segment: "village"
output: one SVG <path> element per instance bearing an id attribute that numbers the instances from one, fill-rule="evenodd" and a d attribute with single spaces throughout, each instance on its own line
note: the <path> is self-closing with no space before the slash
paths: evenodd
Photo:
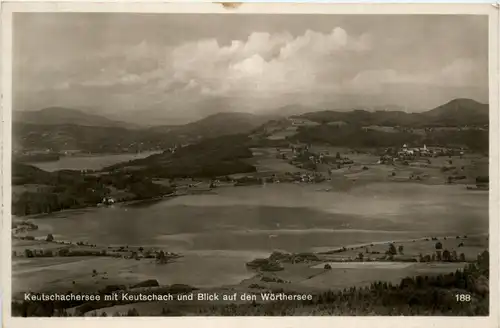
<path id="1" fill-rule="evenodd" d="M 360 150 L 346 149 L 328 150 L 327 147 L 314 146 L 307 144 L 290 144 L 288 148 L 280 147 L 265 150 L 259 149 L 255 151 L 259 161 L 267 163 L 254 174 L 238 175 L 234 180 L 236 186 L 241 185 L 275 183 L 320 183 L 326 181 L 330 181 L 338 175 L 344 176 L 383 167 L 388 167 L 382 171 L 399 169 L 412 168 L 424 168 L 428 167 L 439 168 L 442 172 L 453 169 L 453 158 L 460 160 L 464 158 L 466 150 L 462 148 L 438 147 L 429 147 L 425 145 L 418 147 L 409 147 L 406 143 L 399 148 L 387 148 L 383 150 Z M 395 176 L 393 172 L 388 172 L 389 176 Z M 407 178 L 412 178 L 410 173 Z"/>
<path id="2" fill-rule="evenodd" d="M 482 172 L 476 172 L 471 163 L 475 161 L 468 158 L 474 154 L 467 154 L 467 149 L 438 146 L 411 146 L 404 144 L 400 147 L 391 147 L 383 149 L 370 149 L 366 150 L 329 148 L 316 145 L 297 143 L 291 144 L 286 147 L 253 148 L 254 155 L 252 159 L 253 163 L 257 168 L 256 172 L 234 174 L 210 178 L 200 178 L 188 177 L 165 179 L 153 179 L 154 183 L 172 187 L 174 192 L 158 198 L 181 196 L 191 194 L 213 193 L 218 188 L 283 183 L 306 184 L 317 184 L 326 183 L 334 186 L 339 179 L 353 181 L 368 179 L 372 181 L 412 181 L 427 182 L 431 181 L 435 184 L 443 184 L 456 182 L 472 184 L 474 189 L 479 188 L 474 180 L 479 176 L 488 176 Z M 119 198 L 110 195 L 102 199 L 98 206 L 111 205 L 123 201 Z M 175 147 L 167 151 L 175 152 Z M 482 183 L 481 188 L 487 187 Z"/>

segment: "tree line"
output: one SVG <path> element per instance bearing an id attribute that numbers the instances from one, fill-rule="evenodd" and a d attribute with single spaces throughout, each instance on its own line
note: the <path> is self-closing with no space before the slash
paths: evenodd
<path id="1" fill-rule="evenodd" d="M 427 131 L 425 134 L 421 135 L 407 131 L 401 131 L 387 132 L 364 128 L 360 126 L 353 125 L 337 126 L 324 124 L 324 125 L 304 127 L 299 127 L 298 133 L 289 139 L 293 141 L 297 141 L 307 143 L 321 143 L 330 145 L 357 148 L 374 148 L 399 147 L 404 144 L 447 145 L 461 147 L 466 147 L 471 150 L 482 152 L 488 152 L 489 148 L 489 132 L 486 130 L 472 130 L 454 131 L 450 130 L 444 131 Z"/>
<path id="2" fill-rule="evenodd" d="M 20 194 L 19 197 L 13 198 L 12 211 L 14 215 L 27 215 L 53 212 L 62 210 L 94 206 L 102 202 L 104 198 L 110 196 L 114 188 L 130 195 L 116 201 L 148 199 L 172 193 L 173 189 L 167 186 L 156 184 L 147 176 L 135 173 L 116 172 L 109 174 L 92 175 L 77 171 L 66 171 L 46 172 L 28 165 L 17 163 L 13 163 L 14 184 L 20 185 L 25 184 L 34 184 L 51 186 L 41 191 L 26 191 Z"/>

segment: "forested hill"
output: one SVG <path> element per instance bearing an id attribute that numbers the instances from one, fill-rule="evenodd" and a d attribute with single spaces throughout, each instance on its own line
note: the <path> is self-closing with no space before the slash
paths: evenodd
<path id="1" fill-rule="evenodd" d="M 461 126 L 483 126 L 489 124 L 489 105 L 480 103 L 470 99 L 456 99 L 426 112 L 416 113 L 408 113 L 401 111 L 375 111 L 373 112 L 359 109 L 357 110 L 340 112 L 331 110 L 312 112 L 296 116 L 297 118 L 301 118 L 320 123 L 342 122 L 359 126 L 368 126 L 372 125 L 389 126 L 400 126 L 417 128 L 420 127 L 438 127 Z"/>
<path id="2" fill-rule="evenodd" d="M 489 106 L 470 99 L 455 99 L 443 105 L 426 112 L 418 113 L 407 113 L 400 111 L 374 111 L 356 110 L 343 112 L 335 111 L 323 111 L 307 113 L 291 118 L 297 120 L 307 120 L 325 126 L 317 127 L 301 127 L 296 137 L 289 137 L 289 141 L 320 142 L 351 147 L 393 146 L 408 142 L 416 141 L 431 144 L 461 144 L 473 149 L 488 150 L 488 140 Z M 57 120 L 49 124 L 42 120 L 37 123 L 15 123 L 13 127 L 14 150 L 48 150 L 54 153 L 62 152 L 66 150 L 76 150 L 93 153 L 117 153 L 167 149 L 177 145 L 195 144 L 202 140 L 237 134 L 253 134 L 272 120 L 271 116 L 232 112 L 215 114 L 198 121 L 179 126 L 160 126 L 151 128 L 131 129 L 121 126 L 102 126 L 71 124 L 67 123 L 56 124 Z M 373 130 L 363 134 L 361 128 L 369 128 L 374 126 L 397 127 L 396 132 L 378 131 Z M 444 127 L 457 128 L 457 132 L 437 129 L 432 132 L 429 128 Z M 68 115 L 73 119 L 81 114 L 70 114 L 61 114 L 63 118 Z M 268 140 L 262 139 L 260 145 L 273 144 Z M 343 129 L 335 129 L 329 125 L 343 125 Z M 418 133 L 410 129 L 425 129 L 425 132 Z M 63 109 L 57 109 L 57 113 L 65 113 Z M 292 122 L 283 118 L 290 126 Z M 68 121 L 61 118 L 59 122 Z"/>
<path id="3" fill-rule="evenodd" d="M 132 152 L 170 148 L 178 144 L 194 143 L 203 139 L 235 134 L 248 133 L 267 121 L 269 117 L 243 113 L 219 113 L 185 125 L 177 126 L 159 126 L 151 128 L 131 129 L 121 126 L 102 126 L 71 123 L 49 124 L 42 120 L 38 123 L 19 122 L 15 122 L 13 128 L 14 148 L 25 150 L 50 150 L 54 152 L 61 152 L 65 150 L 79 150 L 94 153 L 109 153 Z"/>
<path id="4" fill-rule="evenodd" d="M 124 127 L 131 128 L 136 126 L 133 124 L 112 120 L 106 117 L 98 115 L 86 113 L 77 109 L 58 107 L 50 107 L 35 111 L 13 111 L 13 121 L 17 123 L 26 123 L 46 125 L 67 125 L 65 124 L 73 125 L 88 126 L 111 127 Z"/>
<path id="5" fill-rule="evenodd" d="M 249 137 L 243 134 L 204 139 L 198 142 L 179 148 L 173 153 L 167 152 L 119 164 L 106 168 L 106 170 L 116 170 L 129 167 L 140 167 L 141 174 L 151 177 L 163 178 L 182 177 L 205 177 L 209 178 L 236 173 L 249 172 L 253 172 L 256 170 L 254 166 L 246 163 L 244 159 L 252 157 L 252 153 L 249 147 L 251 141 Z"/>
<path id="6" fill-rule="evenodd" d="M 489 149 L 489 131 L 472 129 L 466 130 L 438 130 L 426 131 L 423 133 L 416 133 L 415 131 L 399 130 L 388 132 L 375 129 L 368 129 L 352 125 L 340 126 L 325 125 L 321 125 L 308 127 L 302 127 L 298 129 L 298 133 L 288 139 L 289 141 L 313 144 L 325 144 L 342 147 L 361 148 L 372 148 L 399 147 L 404 144 L 417 145 L 450 146 L 448 147 L 463 147 L 475 151 L 487 153 Z"/>

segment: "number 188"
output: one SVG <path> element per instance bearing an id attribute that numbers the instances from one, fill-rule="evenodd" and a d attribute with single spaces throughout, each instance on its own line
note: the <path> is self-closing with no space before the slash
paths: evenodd
<path id="1" fill-rule="evenodd" d="M 459 302 L 470 302 L 471 300 L 471 295 L 469 294 L 456 294 L 455 297 L 456 297 L 456 301 Z"/>

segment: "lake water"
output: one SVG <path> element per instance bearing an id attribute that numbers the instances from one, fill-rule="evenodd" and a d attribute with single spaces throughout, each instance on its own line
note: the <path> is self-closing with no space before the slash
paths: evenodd
<path id="1" fill-rule="evenodd" d="M 185 258 L 174 264 L 165 266 L 166 273 L 158 279 L 163 283 L 191 283 L 199 286 L 216 284 L 213 278 L 223 271 L 226 277 L 224 283 L 237 283 L 242 277 L 250 275 L 245 266 L 246 262 L 256 257 L 268 256 L 272 250 L 300 252 L 361 243 L 433 236 L 484 233 L 488 233 L 488 192 L 468 192 L 464 186 L 429 186 L 421 184 L 397 183 L 373 183 L 341 192 L 316 192 L 317 186 L 282 184 L 217 189 L 217 194 L 193 195 L 128 206 L 119 205 L 53 214 L 35 220 L 40 227 L 38 234 L 45 235 L 50 231 L 57 238 L 75 241 L 86 241 L 97 244 L 153 246 L 185 254 Z"/>
<path id="2" fill-rule="evenodd" d="M 95 170 L 99 170 L 105 167 L 119 163 L 147 157 L 151 155 L 161 153 L 156 151 L 151 151 L 147 152 L 126 154 L 115 154 L 84 156 L 70 156 L 62 157 L 57 161 L 29 163 L 32 165 L 46 171 L 51 172 L 59 170 L 82 170 L 86 169 Z"/>

